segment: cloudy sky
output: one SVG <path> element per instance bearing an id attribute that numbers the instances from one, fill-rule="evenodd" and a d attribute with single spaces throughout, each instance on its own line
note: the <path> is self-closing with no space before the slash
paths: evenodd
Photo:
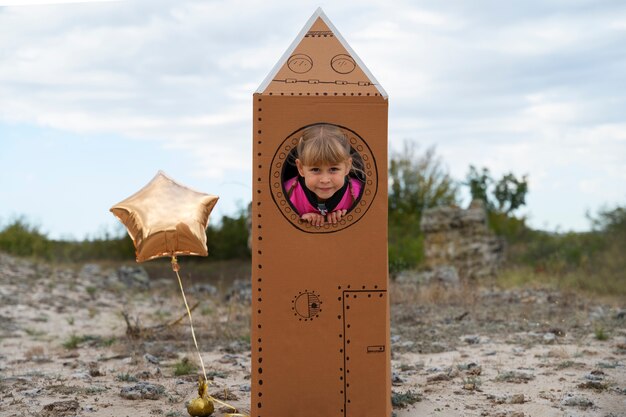
<path id="1" fill-rule="evenodd" d="M 470 164 L 489 168 L 496 177 L 508 172 L 529 176 L 530 190 L 525 211 L 532 226 L 550 230 L 584 230 L 590 227 L 584 212 L 596 212 L 601 205 L 626 204 L 626 3 L 622 0 L 444 1 L 248 1 L 166 0 L 86 1 L 0 0 L 0 226 L 21 214 L 54 238 L 81 238 L 116 229 L 117 222 L 107 209 L 144 186 L 160 168 L 183 184 L 221 197 L 214 217 L 233 213 L 251 199 L 251 96 L 319 5 L 389 94 L 390 99 L 389 148 L 399 150 L 405 140 L 415 141 L 422 150 L 433 145 L 455 179 L 464 179 Z"/>

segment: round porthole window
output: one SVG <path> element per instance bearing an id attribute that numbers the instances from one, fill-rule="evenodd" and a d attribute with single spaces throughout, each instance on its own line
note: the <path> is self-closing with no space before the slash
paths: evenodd
<path id="1" fill-rule="evenodd" d="M 285 190 L 285 183 L 299 174 L 294 162 L 297 157 L 296 147 L 303 132 L 309 125 L 301 128 L 286 137 L 276 151 L 271 164 L 269 183 L 271 194 L 276 206 L 283 216 L 295 227 L 305 232 L 312 233 L 333 233 L 344 229 L 356 223 L 365 215 L 376 195 L 378 183 L 378 175 L 376 162 L 371 150 L 365 141 L 355 132 L 343 126 L 338 126 L 349 140 L 353 162 L 357 170 L 349 175 L 360 181 L 361 189 L 359 195 L 355 197 L 350 210 L 339 222 L 334 224 L 326 223 L 322 226 L 313 226 L 309 222 L 301 220 L 301 214 L 296 210 L 289 197 L 289 190 Z"/>

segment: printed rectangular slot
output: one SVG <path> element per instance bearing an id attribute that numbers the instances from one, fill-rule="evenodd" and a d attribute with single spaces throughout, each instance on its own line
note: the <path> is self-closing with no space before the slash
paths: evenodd
<path id="1" fill-rule="evenodd" d="M 367 346 L 367 353 L 380 353 L 385 351 L 385 346 L 383 345 L 375 345 L 373 346 Z"/>

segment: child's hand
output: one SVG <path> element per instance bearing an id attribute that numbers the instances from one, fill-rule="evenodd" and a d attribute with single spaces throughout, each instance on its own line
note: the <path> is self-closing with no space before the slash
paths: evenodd
<path id="1" fill-rule="evenodd" d="M 324 223 L 324 218 L 325 217 L 320 214 L 314 213 L 306 213 L 300 218 L 310 223 L 315 226 L 322 226 Z"/>
<path id="2" fill-rule="evenodd" d="M 338 222 L 347 212 L 347 210 L 338 210 L 327 214 L 327 221 L 334 224 Z"/>

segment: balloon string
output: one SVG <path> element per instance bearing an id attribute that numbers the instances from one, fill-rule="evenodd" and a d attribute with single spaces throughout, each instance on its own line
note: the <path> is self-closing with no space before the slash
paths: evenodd
<path id="1" fill-rule="evenodd" d="M 178 272 L 180 268 L 175 256 L 172 256 L 171 262 L 173 271 L 176 273 L 183 298 L 188 315 L 193 339 L 195 346 L 202 368 L 204 379 L 208 386 L 209 382 L 207 378 L 204 363 L 201 355 L 199 350 L 196 338 L 191 314 L 184 291 L 182 283 L 180 276 Z"/>
<path id="2" fill-rule="evenodd" d="M 202 368 L 204 379 L 208 387 L 209 381 L 206 375 L 206 371 L 202 357 L 200 353 L 196 338 L 191 314 L 184 291 L 181 279 L 179 273 L 180 267 L 175 256 L 172 256 L 171 264 L 173 270 L 176 274 L 183 298 L 188 315 L 191 329 L 191 331 L 195 346 Z M 225 415 L 229 417 L 249 417 L 248 415 L 237 412 L 237 408 L 231 405 L 221 401 L 207 394 L 207 397 L 211 400 L 236 411 L 233 413 L 226 413 Z"/>

